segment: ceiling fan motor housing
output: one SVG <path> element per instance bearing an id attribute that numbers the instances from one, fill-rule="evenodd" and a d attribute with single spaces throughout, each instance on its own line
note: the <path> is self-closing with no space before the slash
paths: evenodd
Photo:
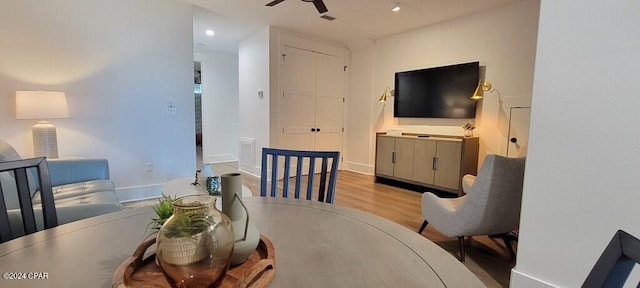
<path id="1" fill-rule="evenodd" d="M 313 3 L 320 14 L 328 12 L 328 10 L 326 6 L 323 1 L 324 0 L 301 0 L 304 2 Z M 267 6 L 274 6 L 284 1 L 285 0 L 274 0 L 264 5 Z"/>

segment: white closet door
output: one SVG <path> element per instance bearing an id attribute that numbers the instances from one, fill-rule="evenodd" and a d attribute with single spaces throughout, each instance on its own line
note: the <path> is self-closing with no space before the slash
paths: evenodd
<path id="1" fill-rule="evenodd" d="M 278 108 L 279 133 L 278 148 L 314 151 L 342 151 L 343 139 L 343 119 L 345 79 L 345 62 L 343 58 L 286 46 L 282 48 L 280 82 L 282 93 Z M 315 172 L 320 171 L 320 163 L 316 163 Z M 304 163 L 304 171 L 307 171 L 308 163 Z M 292 170 L 292 175 L 296 174 Z"/>
<path id="2" fill-rule="evenodd" d="M 280 60 L 282 65 L 281 76 L 280 81 L 283 93 L 280 96 L 278 116 L 279 120 L 279 125 L 282 130 L 279 139 L 279 148 L 303 150 L 314 150 L 314 133 L 310 130 L 315 127 L 315 118 L 314 120 L 315 106 L 316 70 L 316 55 L 312 52 L 288 47 L 284 47 Z"/>
<path id="3" fill-rule="evenodd" d="M 316 123 L 316 128 L 321 130 L 315 133 L 315 151 L 342 151 L 343 127 L 344 92 L 345 83 L 344 58 L 322 54 L 317 54 L 316 102 L 316 109 L 315 113 Z"/>

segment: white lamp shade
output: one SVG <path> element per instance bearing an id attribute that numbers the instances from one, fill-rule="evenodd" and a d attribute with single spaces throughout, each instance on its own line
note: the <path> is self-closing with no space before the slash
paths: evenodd
<path id="1" fill-rule="evenodd" d="M 65 94 L 64 92 L 48 91 L 16 91 L 16 119 L 40 119 L 63 118 L 69 118 L 69 113 Z"/>

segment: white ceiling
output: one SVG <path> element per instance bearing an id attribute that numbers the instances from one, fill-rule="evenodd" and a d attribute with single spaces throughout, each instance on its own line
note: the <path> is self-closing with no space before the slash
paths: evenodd
<path id="1" fill-rule="evenodd" d="M 324 14 L 337 18 L 334 22 L 322 19 L 313 4 L 297 0 L 287 0 L 273 7 L 264 6 L 272 0 L 181 0 L 206 9 L 194 8 L 194 49 L 198 52 L 210 50 L 220 50 L 236 53 L 238 41 L 260 29 L 267 26 L 275 26 L 348 44 L 364 40 L 372 40 L 436 23 L 480 12 L 521 0 L 397 0 L 401 7 L 400 12 L 391 12 L 392 0 L 323 0 L 329 11 Z M 207 29 L 213 29 L 217 35 L 210 37 L 203 33 Z"/>

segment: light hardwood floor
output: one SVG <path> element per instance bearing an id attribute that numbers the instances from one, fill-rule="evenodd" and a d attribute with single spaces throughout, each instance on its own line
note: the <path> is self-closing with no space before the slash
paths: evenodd
<path id="1" fill-rule="evenodd" d="M 335 205 L 350 207 L 371 213 L 395 222 L 413 231 L 417 231 L 424 220 L 421 214 L 421 193 L 379 183 L 374 183 L 374 177 L 349 171 L 339 171 L 335 199 Z M 516 260 L 511 259 L 507 250 L 499 239 L 493 239 L 486 236 L 479 236 L 470 241 L 466 250 L 466 261 L 464 265 L 474 273 L 489 287 L 509 287 L 510 269 L 514 266 Z M 422 236 L 436 243 L 455 257 L 458 255 L 458 244 L 457 239 L 444 236 L 429 226 L 422 234 Z M 260 186 L 260 179 L 249 174 L 243 173 L 243 184 L 249 188 L 255 196 L 259 196 Z M 216 174 L 238 172 L 237 162 L 214 164 L 214 170 Z"/>

